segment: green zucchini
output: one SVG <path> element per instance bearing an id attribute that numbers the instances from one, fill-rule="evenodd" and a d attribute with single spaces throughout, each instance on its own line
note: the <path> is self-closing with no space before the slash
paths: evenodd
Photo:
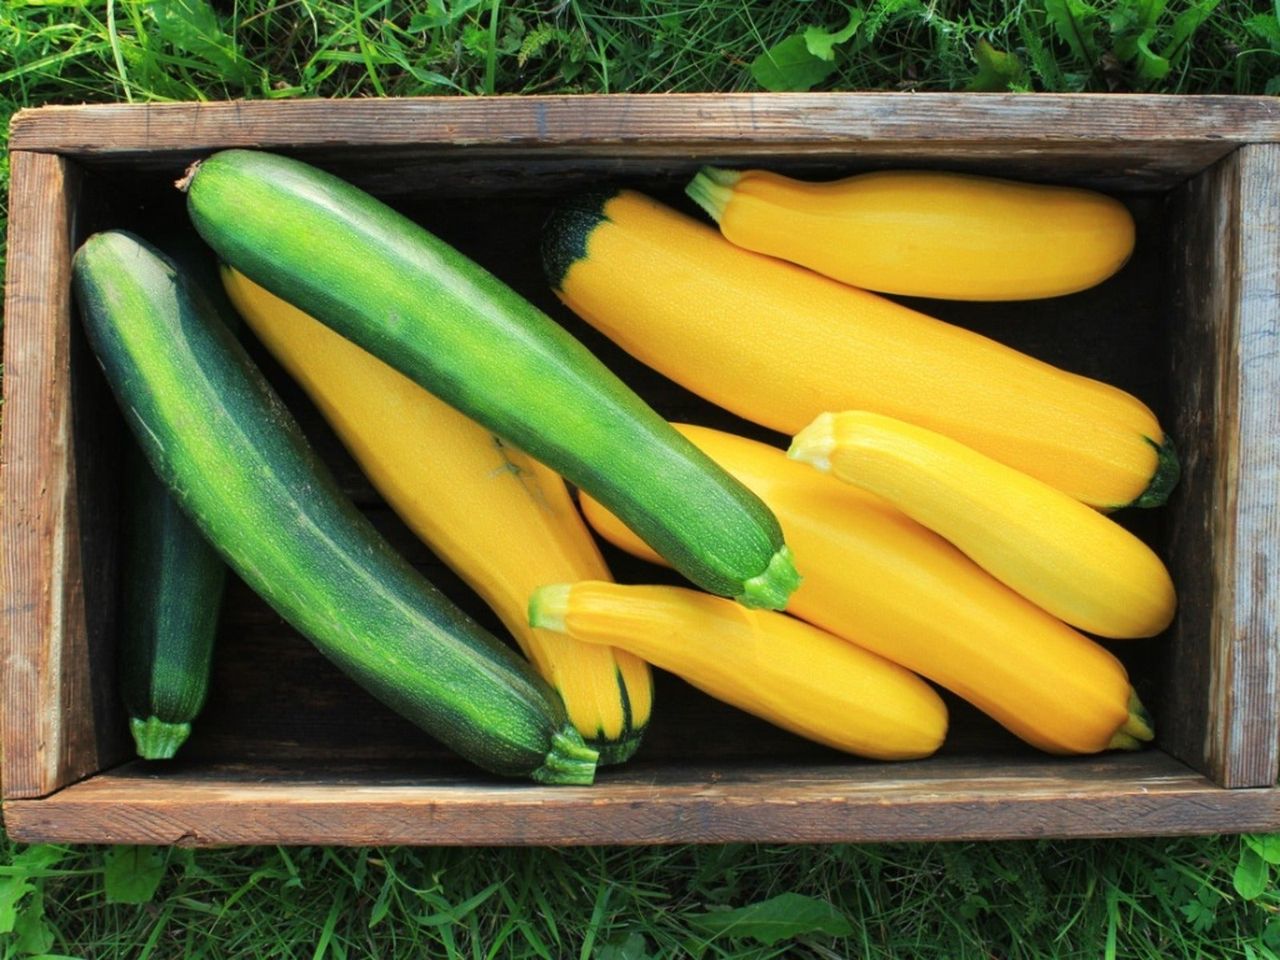
<path id="1" fill-rule="evenodd" d="M 170 759 L 190 734 L 191 724 L 204 705 L 208 689 L 214 642 L 226 576 L 226 565 L 184 513 L 156 475 L 136 444 L 128 443 L 125 472 L 126 490 L 122 619 L 119 652 L 120 686 L 137 752 L 144 759 Z"/>
<path id="2" fill-rule="evenodd" d="M 120 689 L 138 754 L 145 759 L 170 759 L 190 735 L 191 724 L 204 705 L 210 680 L 213 650 L 227 567 L 160 481 L 135 442 L 126 443 L 121 632 L 118 655 Z M 208 294 L 221 321 L 234 331 L 240 328 L 239 318 L 221 288 L 215 260 L 190 230 L 165 237 L 161 247 Z"/>
<path id="3" fill-rule="evenodd" d="M 113 231 L 91 236 L 73 258 L 73 282 L 89 338 L 129 424 L 157 474 L 232 569 L 336 665 L 374 695 L 471 761 L 493 772 L 553 783 L 589 783 L 594 775 L 596 754 L 570 725 L 557 696 L 527 663 L 457 609 L 389 546 L 344 495 L 234 336 L 219 322 L 205 294 L 158 251 L 128 233 Z"/>
<path id="4" fill-rule="evenodd" d="M 298 161 L 262 152 L 232 150 L 218 153 L 196 166 L 185 180 L 189 214 L 199 233 L 226 264 L 361 346 L 510 443 L 537 458 L 601 502 L 696 585 L 751 606 L 782 608 L 799 580 L 775 517 L 754 495 L 682 437 L 566 331 L 492 275 L 442 241 L 354 186 Z"/>

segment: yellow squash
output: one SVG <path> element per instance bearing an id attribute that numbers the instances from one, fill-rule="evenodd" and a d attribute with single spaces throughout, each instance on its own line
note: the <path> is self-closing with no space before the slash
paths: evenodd
<path id="1" fill-rule="evenodd" d="M 1112 386 L 1058 369 L 982 336 L 796 266 L 733 246 L 710 227 L 630 190 L 604 198 L 583 198 L 551 218 L 544 239 L 544 261 L 553 286 L 571 309 L 640 360 L 694 392 L 747 419 L 792 436 L 827 409 L 866 409 L 930 428 L 1031 475 L 1097 508 L 1162 504 L 1177 478 L 1177 461 L 1155 416 L 1140 400 Z"/>
<path id="2" fill-rule="evenodd" d="M 783 451 L 738 436 L 679 424 L 678 429 L 767 503 L 777 516 L 805 577 L 786 609 L 793 614 L 903 666 L 958 694 L 1032 745 L 1052 753 L 1092 753 L 1110 748 L 1133 748 L 1152 736 L 1149 719 L 1138 701 L 1122 665 L 1111 653 L 995 580 L 946 541 L 872 495 L 787 458 Z M 658 556 L 595 502 L 583 497 L 583 510 L 595 530 L 624 550 L 658 563 Z"/>
<path id="3" fill-rule="evenodd" d="M 942 744 L 947 728 L 946 706 L 930 686 L 909 671 L 804 622 L 777 612 L 747 609 L 734 602 L 689 589 L 666 586 L 626 586 L 605 582 L 581 582 L 543 587 L 532 595 L 529 621 L 540 627 L 561 631 L 581 641 L 613 644 L 677 675 L 712 696 L 801 736 L 861 756 L 890 761 L 928 757 Z"/>
<path id="4" fill-rule="evenodd" d="M 1111 519 L 1039 481 L 931 431 L 876 414 L 850 411 L 823 414 L 796 436 L 788 455 L 880 497 L 953 544 L 989 573 L 1054 616 L 1098 636 L 1121 639 L 1153 636 L 1169 626 L 1177 606 L 1174 587 L 1165 565 L 1147 545 Z"/>
<path id="5" fill-rule="evenodd" d="M 962 300 L 1006 301 L 1052 297 L 1084 290 L 1114 275 L 1131 257 L 1136 236 L 1133 218 L 1122 202 L 1097 192 L 1073 187 L 1032 184 L 975 175 L 930 171 L 886 171 L 861 174 L 830 182 L 803 182 L 763 170 L 735 171 L 705 167 L 686 189 L 718 224 L 723 235 L 739 247 L 785 259 L 856 287 L 894 294 Z"/>
<path id="6" fill-rule="evenodd" d="M 573 579 L 609 579 L 610 573 L 559 476 L 473 422 L 379 360 L 233 270 L 223 269 L 223 280 L 231 300 L 255 334 L 305 390 L 374 485 L 405 523 L 493 608 L 542 676 L 560 693 L 574 725 L 600 753 L 601 762 L 622 762 L 635 751 L 650 715 L 652 690 L 649 666 L 630 654 L 529 627 L 527 619 L 528 596 L 539 585 Z"/>

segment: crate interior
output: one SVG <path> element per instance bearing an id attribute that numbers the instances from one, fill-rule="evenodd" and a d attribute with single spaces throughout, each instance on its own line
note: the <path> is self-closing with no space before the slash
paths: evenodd
<path id="1" fill-rule="evenodd" d="M 246 778 L 284 776 L 286 771 L 358 769 L 428 775 L 439 773 L 486 779 L 348 681 L 234 577 L 225 600 L 209 702 L 178 762 L 147 766 L 147 777 L 235 768 Z M 494 157 L 480 162 L 403 160 L 384 155 L 333 160 L 313 151 L 305 158 L 359 179 L 401 211 L 462 250 L 565 325 L 667 418 L 729 429 L 781 445 L 785 438 L 744 422 L 698 398 L 630 358 L 559 305 L 542 276 L 538 240 L 542 222 L 558 200 L 581 190 L 622 184 L 643 190 L 693 214 L 681 187 L 703 159 L 733 165 L 735 157 L 558 157 L 530 163 L 528 154 Z M 1061 367 L 1118 385 L 1146 401 L 1167 425 L 1172 420 L 1170 291 L 1176 286 L 1166 246 L 1172 223 L 1167 185 L 1154 187 L 1096 159 L 1088 169 L 992 157 L 956 168 L 1051 181 L 1100 185 L 1129 204 L 1139 226 L 1135 257 L 1116 276 L 1090 291 L 1046 301 L 1002 304 L 908 301 L 918 309 L 985 334 Z M 130 759 L 122 708 L 114 696 L 112 647 L 118 584 L 115 556 L 119 497 L 113 466 L 126 439 L 122 422 L 77 329 L 74 349 L 77 443 L 88 446 L 77 481 L 87 604 L 96 645 L 96 733 L 107 754 Z M 711 766 L 729 779 L 798 764 L 821 776 L 845 769 L 872 776 L 877 765 L 819 747 L 712 700 L 675 678 L 658 672 L 654 717 L 644 743 L 629 767 L 658 777 L 683 765 Z M 77 234 L 120 226 L 157 239 L 188 229 L 180 194 L 171 186 L 184 164 L 177 160 L 142 164 L 86 164 Z M 305 398 L 250 336 L 249 348 L 352 497 L 395 545 L 466 610 L 500 633 L 496 618 L 391 514 Z M 957 698 L 944 693 L 952 712 L 951 731 L 939 759 L 912 765 L 971 762 L 1012 769 L 1046 759 Z M 1163 637 L 1106 644 L 1123 660 L 1159 728 L 1169 680 Z M 809 155 L 738 159 L 814 179 L 832 177 L 871 167 L 895 165 L 894 158 Z M 1158 510 L 1121 512 L 1117 518 L 1167 557 L 1171 516 L 1183 500 Z M 604 547 L 616 577 L 623 582 L 675 582 L 675 576 Z M 627 773 L 603 769 L 601 784 Z M 901 772 L 883 764 L 886 779 Z"/>

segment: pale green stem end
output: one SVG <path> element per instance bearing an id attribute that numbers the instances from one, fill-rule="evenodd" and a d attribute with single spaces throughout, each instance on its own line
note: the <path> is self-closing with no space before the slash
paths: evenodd
<path id="1" fill-rule="evenodd" d="M 698 204 L 715 222 L 719 223 L 728 204 L 732 197 L 734 187 L 741 176 L 740 172 L 711 167 L 703 167 L 686 188 L 686 194 Z"/>
<path id="2" fill-rule="evenodd" d="M 836 416 L 830 412 L 823 412 L 795 436 L 787 452 L 789 458 L 806 463 L 825 473 L 831 472 L 831 457 L 836 445 L 834 425 Z"/>
<path id="3" fill-rule="evenodd" d="M 130 719 L 130 728 L 140 757 L 150 760 L 167 759 L 172 758 L 180 747 L 187 739 L 191 730 L 191 723 L 174 723 L 161 720 L 153 715 L 144 720 L 135 717 Z"/>
<path id="4" fill-rule="evenodd" d="M 546 629 L 562 633 L 566 632 L 565 618 L 568 610 L 571 584 L 554 584 L 543 586 L 535 590 L 529 599 L 528 616 L 530 625 L 536 628 Z"/>

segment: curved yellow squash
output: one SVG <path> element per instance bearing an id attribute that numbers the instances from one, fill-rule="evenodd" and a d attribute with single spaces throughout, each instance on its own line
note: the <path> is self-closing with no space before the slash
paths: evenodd
<path id="1" fill-rule="evenodd" d="M 704 167 L 686 190 L 719 224 L 722 234 L 736 246 L 788 260 L 854 286 L 886 293 L 960 300 L 1006 301 L 1054 297 L 1093 287 L 1118 271 L 1132 255 L 1135 239 L 1134 219 L 1122 202 L 1097 192 L 1073 187 L 1032 184 L 968 174 L 924 171 L 890 171 L 866 173 L 830 182 L 803 182 L 763 170 L 734 171 Z"/>
<path id="2" fill-rule="evenodd" d="M 1103 637 L 1122 639 L 1153 636 L 1168 627 L 1177 608 L 1174 586 L 1165 565 L 1147 545 L 1111 519 L 1039 481 L 934 432 L 862 410 L 823 414 L 796 436 L 788 455 L 880 497 L 956 546 L 990 574 L 1053 615 L 1078 628 Z"/>
<path id="3" fill-rule="evenodd" d="M 806 738 L 861 756 L 886 760 L 918 759 L 934 753 L 942 743 L 947 729 L 947 709 L 934 689 L 911 672 L 804 622 L 777 612 L 747 609 L 736 603 L 693 590 L 667 586 L 626 586 L 603 582 L 579 582 L 540 588 L 530 599 L 530 621 L 540 627 L 561 631 L 581 641 L 613 644 L 677 675 L 712 696 Z"/>
<path id="4" fill-rule="evenodd" d="M 373 484 L 404 522 L 493 608 L 542 676 L 560 693 L 574 726 L 601 752 L 601 762 L 622 762 L 636 750 L 650 714 L 652 690 L 649 666 L 632 655 L 531 628 L 527 620 L 527 597 L 539 585 L 573 579 L 609 579 L 610 573 L 559 476 L 490 433 L 357 346 L 234 271 L 224 268 L 223 281 L 231 300 L 255 334 L 311 398 Z"/>
<path id="5" fill-rule="evenodd" d="M 1131 687 L 1125 669 L 1112 654 L 992 578 L 950 544 L 878 498 L 787 458 L 783 451 L 743 438 L 705 428 L 677 425 L 681 432 L 761 497 L 773 509 L 806 576 L 786 609 L 795 615 L 924 676 L 959 695 L 1034 746 L 1053 753 L 1093 753 L 1112 747 L 1134 747 L 1152 735 L 1149 722 Z M 603 536 L 626 551 L 658 563 L 658 556 L 594 501 L 581 498 L 586 519 Z"/>
<path id="6" fill-rule="evenodd" d="M 1154 414 L 1137 398 L 1109 385 L 1064 371 L 982 336 L 780 260 L 737 248 L 709 227 L 637 193 L 624 191 L 562 210 L 548 225 L 543 254 L 553 286 L 571 309 L 638 359 L 703 397 L 747 419 L 792 436 L 828 409 L 864 409 L 905 420 L 946 435 L 1039 479 L 1096 508 L 1163 503 L 1177 478 L 1176 459 Z"/>

